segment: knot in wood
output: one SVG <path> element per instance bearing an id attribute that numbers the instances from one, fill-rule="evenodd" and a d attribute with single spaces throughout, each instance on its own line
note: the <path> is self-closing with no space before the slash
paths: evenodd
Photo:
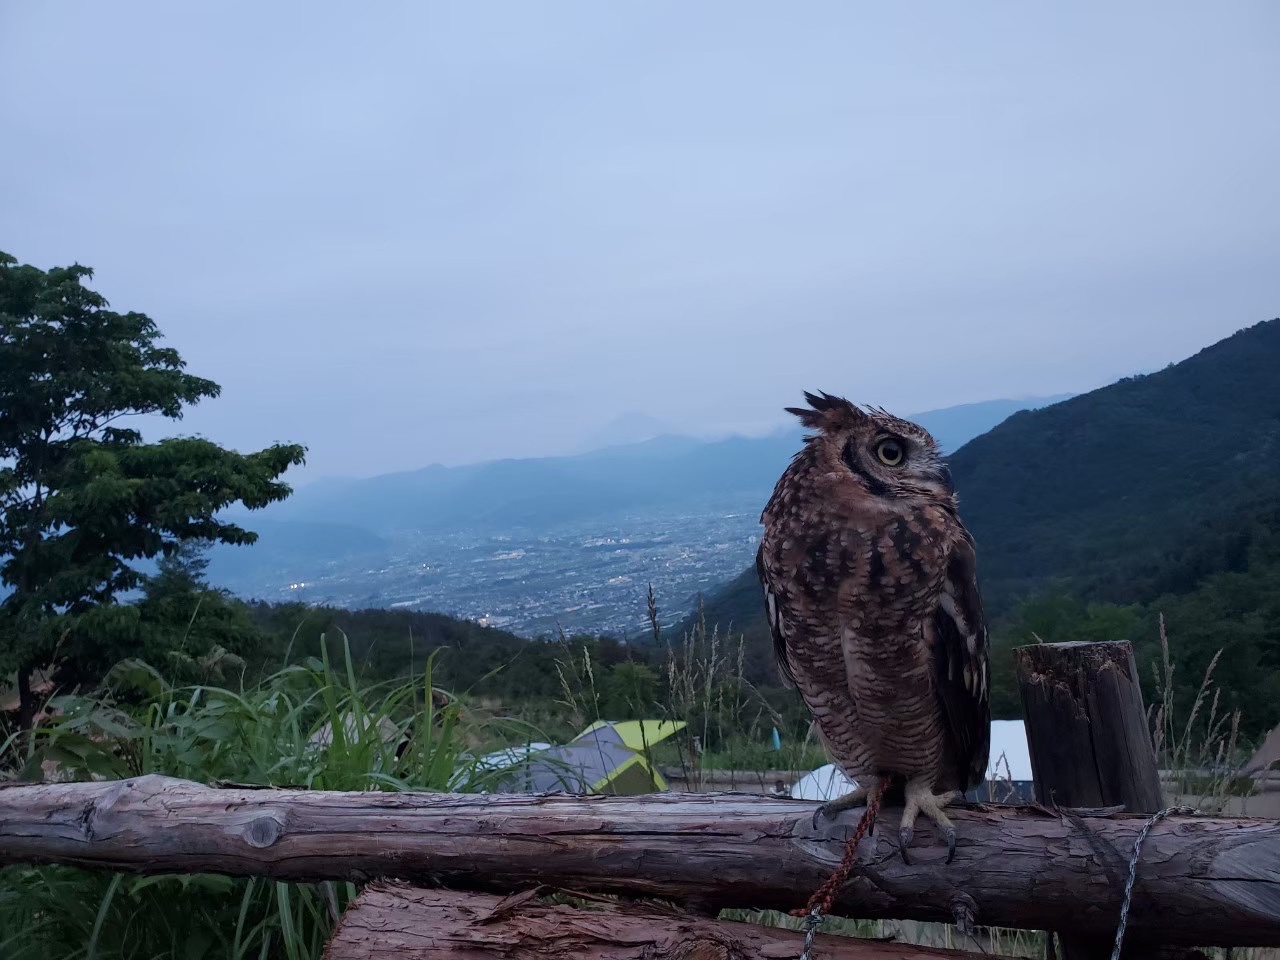
<path id="1" fill-rule="evenodd" d="M 249 824 L 246 834 L 246 842 L 256 848 L 265 848 L 270 846 L 278 840 L 283 831 L 282 825 L 272 816 L 263 816 L 255 819 Z"/>

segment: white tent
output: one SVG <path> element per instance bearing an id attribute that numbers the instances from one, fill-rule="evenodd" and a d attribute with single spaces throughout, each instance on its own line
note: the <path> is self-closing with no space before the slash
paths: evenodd
<path id="1" fill-rule="evenodd" d="M 1033 778 L 1024 722 L 1020 720 L 996 720 L 991 723 L 991 746 L 986 780 L 1000 782 L 1011 780 L 1016 784 L 1030 784 Z M 791 787 L 790 796 L 795 799 L 826 801 L 852 790 L 856 785 L 832 764 L 827 764 L 799 778 Z"/>
<path id="2" fill-rule="evenodd" d="M 791 786 L 790 795 L 793 799 L 820 801 L 827 801 L 848 792 L 853 789 L 855 784 L 851 781 L 833 764 L 826 764 L 800 778 Z"/>
<path id="3" fill-rule="evenodd" d="M 1015 782 L 1029 782 L 1033 780 L 1030 753 L 1023 720 L 996 720 L 991 723 L 991 743 L 987 780 L 1011 780 Z"/>

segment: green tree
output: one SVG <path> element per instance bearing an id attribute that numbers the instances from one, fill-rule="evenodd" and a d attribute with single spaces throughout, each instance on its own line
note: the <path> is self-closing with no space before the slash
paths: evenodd
<path id="1" fill-rule="evenodd" d="M 244 669 L 246 663 L 241 655 L 257 651 L 266 644 L 266 638 L 253 619 L 247 606 L 228 592 L 211 586 L 205 577 L 209 544 L 201 541 L 185 541 L 172 553 L 159 559 L 156 574 L 147 579 L 137 605 L 144 642 L 140 655 L 151 663 L 168 667 L 180 677 L 195 682 L 222 682 L 228 673 L 234 674 Z"/>
<path id="2" fill-rule="evenodd" d="M 180 420 L 184 407 L 219 394 L 218 384 L 188 374 L 178 351 L 159 345 L 159 329 L 144 313 L 111 311 L 104 297 L 85 286 L 93 271 L 80 265 L 42 271 L 0 251 L 0 541 L 0 583 L 10 591 L 0 604 L 0 674 L 16 671 L 23 728 L 30 726 L 34 704 L 28 682 L 34 668 L 57 660 L 82 677 L 100 673 L 141 648 L 144 633 L 137 605 L 122 605 L 118 598 L 146 582 L 136 562 L 172 554 L 189 539 L 249 545 L 257 535 L 216 516 L 234 503 L 255 509 L 287 497 L 291 489 L 279 479 L 289 466 L 303 463 L 303 447 L 279 444 L 245 456 L 204 439 L 184 436 L 146 444 L 138 431 L 120 425 L 126 418 L 151 414 Z"/>

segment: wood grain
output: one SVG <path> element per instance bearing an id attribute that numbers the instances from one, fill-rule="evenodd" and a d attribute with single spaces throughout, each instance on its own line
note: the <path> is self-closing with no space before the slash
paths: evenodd
<path id="1" fill-rule="evenodd" d="M 478 960 L 519 957 L 543 957 L 567 960 L 636 960 L 640 958 L 679 960 L 796 960 L 803 946 L 803 933 L 754 924 L 701 918 L 661 907 L 598 903 L 586 907 L 547 903 L 528 893 L 502 898 L 491 895 L 416 888 L 403 883 L 382 881 L 368 886 L 345 912 L 325 952 L 325 960 Z M 824 960 L 981 960 L 981 954 L 824 934 L 817 935 L 813 955 Z"/>
<path id="2" fill-rule="evenodd" d="M 813 803 L 745 794 L 665 794 L 637 797 L 352 793 L 213 788 L 150 775 L 128 781 L 19 786 L 0 789 L 0 863 L 53 863 L 145 873 L 206 872 L 295 880 L 401 878 L 423 883 L 506 893 L 534 884 L 704 902 L 710 906 L 798 908 L 832 871 L 856 810 L 827 832 L 812 827 Z M 911 866 L 902 863 L 895 843 L 899 811 L 885 809 L 836 907 L 845 916 L 951 921 L 958 907 L 971 908 L 979 924 L 1109 935 L 1117 919 L 1127 861 L 1144 817 L 1079 816 L 1032 807 L 976 806 L 955 809 L 960 847 L 950 866 L 932 829 L 917 830 Z M 1190 945 L 1280 945 L 1280 821 L 1175 816 L 1156 825 L 1145 843 L 1127 937 Z"/>
<path id="3" fill-rule="evenodd" d="M 1120 806 L 1130 812 L 1153 813 L 1164 806 L 1160 780 L 1131 646 L 1125 641 L 1036 644 L 1015 649 L 1019 688 L 1023 705 L 1037 799 L 1043 803 L 1087 807 Z"/>

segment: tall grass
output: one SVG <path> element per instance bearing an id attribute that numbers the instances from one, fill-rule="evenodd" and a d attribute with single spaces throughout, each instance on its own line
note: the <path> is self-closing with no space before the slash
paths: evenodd
<path id="1" fill-rule="evenodd" d="M 675 790 L 770 788 L 769 776 L 789 782 L 826 761 L 815 741 L 806 714 L 800 723 L 783 716 L 746 677 L 743 640 L 706 625 L 700 600 L 693 626 L 673 639 L 660 627 L 656 598 L 649 588 L 648 611 L 652 640 L 663 653 L 660 674 L 645 667 L 623 675 L 636 681 L 617 685 L 618 667 L 611 674 L 612 687 L 606 692 L 587 648 L 575 649 L 562 632 L 559 639 L 563 654 L 556 659 L 561 691 L 557 704 L 576 730 L 599 720 L 650 719 L 684 723 L 680 736 L 643 748 L 648 762 L 659 766 L 676 779 Z M 773 729 L 782 731 L 778 749 L 770 743 Z"/>
<path id="2" fill-rule="evenodd" d="M 21 772 L 33 779 L 110 779 L 157 773 L 207 782 L 338 790 L 478 790 L 488 787 L 494 774 L 476 763 L 473 747 L 503 738 L 502 722 L 470 712 L 432 685 L 430 660 L 422 675 L 406 682 L 366 685 L 357 682 L 344 637 L 344 661 L 335 665 L 325 655 L 282 669 L 251 688 L 238 690 L 206 685 L 172 687 L 154 668 L 135 660 L 120 664 L 93 696 L 64 696 L 53 702 L 59 714 L 35 730 L 25 747 Z M 53 867 L 12 867 L 0 871 L 0 956 L 7 960 L 152 960 L 156 958 L 319 958 L 337 917 L 357 891 L 350 883 L 295 884 L 207 875 L 132 877 Z"/>
<path id="3" fill-rule="evenodd" d="M 1164 617 L 1162 612 L 1158 619 L 1160 661 L 1152 667 L 1159 699 L 1148 707 L 1149 723 L 1154 733 L 1155 752 L 1165 779 L 1164 788 L 1170 799 L 1210 813 L 1222 813 L 1234 797 L 1248 797 L 1256 787 L 1253 779 L 1236 776 L 1242 759 L 1239 740 L 1241 714 L 1239 710 L 1227 712 L 1221 706 L 1221 689 L 1213 685 L 1213 677 L 1222 652 L 1218 651 L 1208 664 L 1184 719 L 1177 713 L 1175 671 Z"/>

